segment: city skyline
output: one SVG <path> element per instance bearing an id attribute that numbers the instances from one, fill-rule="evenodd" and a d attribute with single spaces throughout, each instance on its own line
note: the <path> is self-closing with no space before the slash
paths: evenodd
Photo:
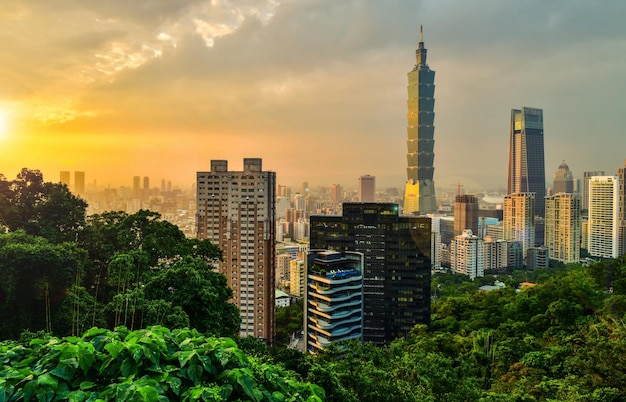
<path id="1" fill-rule="evenodd" d="M 523 104 L 545 110 L 545 164 L 548 175 L 565 159 L 577 179 L 584 171 L 601 170 L 613 174 L 623 161 L 625 117 L 620 98 L 626 87 L 624 78 L 626 30 L 621 21 L 626 4 L 609 0 L 601 5 L 565 2 L 473 2 L 400 1 L 389 4 L 380 2 L 278 1 L 239 3 L 196 1 L 133 3 L 84 4 L 68 1 L 26 3 L 8 0 L 0 6 L 0 41 L 2 45 L 0 87 L 0 132 L 0 173 L 11 179 L 24 167 L 41 170 L 47 180 L 57 181 L 60 171 L 86 171 L 86 184 L 97 178 L 99 185 L 129 184 L 135 175 L 170 179 L 178 184 L 193 184 L 196 171 L 207 170 L 211 159 L 263 158 L 266 169 L 277 172 L 277 182 L 292 186 L 305 180 L 312 184 L 355 183 L 366 172 L 376 177 L 380 188 L 404 186 L 406 137 L 406 76 L 419 40 L 419 25 L 424 24 L 424 41 L 428 44 L 429 62 L 437 69 L 435 184 L 443 188 L 461 181 L 466 190 L 506 188 L 508 110 Z"/>

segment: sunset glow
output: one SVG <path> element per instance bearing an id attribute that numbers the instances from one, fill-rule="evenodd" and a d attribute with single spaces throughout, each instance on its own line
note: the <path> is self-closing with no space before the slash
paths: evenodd
<path id="1" fill-rule="evenodd" d="M 441 1 L 354 2 L 274 0 L 148 2 L 107 1 L 105 6 L 98 2 L 23 2 L 11 0 L 0 5 L 0 113 L 0 173 L 12 178 L 23 167 L 41 170 L 47 179 L 57 179 L 61 170 L 85 170 L 88 183 L 96 179 L 99 184 L 130 185 L 133 175 L 148 176 L 191 185 L 196 171 L 207 170 L 211 159 L 242 160 L 247 157 L 263 158 L 265 168 L 277 172 L 277 183 L 291 186 L 308 180 L 312 185 L 338 183 L 355 186 L 360 175 L 375 175 L 379 186 L 404 187 L 406 176 L 406 131 L 407 73 L 414 66 L 421 23 L 428 48 L 428 62 L 436 74 L 434 183 L 442 187 L 461 181 L 467 190 L 505 188 L 510 110 L 523 105 L 545 110 L 545 172 L 553 172 L 565 158 L 576 176 L 587 170 L 612 171 L 624 161 L 626 115 L 623 111 L 626 27 L 620 17 L 626 14 L 626 2 L 608 2 L 600 6 L 563 0 L 530 3 Z M 597 144 L 612 144 L 594 153 Z"/>

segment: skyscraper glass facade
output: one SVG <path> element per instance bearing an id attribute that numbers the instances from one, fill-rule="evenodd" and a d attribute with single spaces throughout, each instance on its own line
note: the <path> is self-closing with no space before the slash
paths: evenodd
<path id="1" fill-rule="evenodd" d="M 404 208 L 404 213 L 411 214 L 421 214 L 434 213 L 437 209 L 434 182 L 433 183 L 434 167 L 434 86 L 435 71 L 431 70 L 426 62 L 427 53 L 420 31 L 420 40 L 416 54 L 416 66 L 408 73 L 407 128 L 407 181 L 405 189 Z"/>
<path id="2" fill-rule="evenodd" d="M 507 194 L 522 193 L 535 193 L 535 216 L 545 217 L 545 205 L 544 198 L 546 194 L 545 187 L 544 139 L 543 122 L 543 109 L 524 107 L 520 109 L 512 109 L 511 114 L 510 139 Z"/>

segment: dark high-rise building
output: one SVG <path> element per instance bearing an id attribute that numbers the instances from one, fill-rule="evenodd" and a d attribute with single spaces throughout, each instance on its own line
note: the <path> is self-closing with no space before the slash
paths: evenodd
<path id="1" fill-rule="evenodd" d="M 535 193 L 535 205 L 534 212 L 536 216 L 544 217 L 545 204 L 544 199 L 546 194 L 545 177 L 544 148 L 543 113 L 542 109 L 524 107 L 520 110 L 514 108 L 511 112 L 510 141 L 509 151 L 508 184 L 507 194 L 524 193 Z"/>
<path id="2" fill-rule="evenodd" d="M 415 324 L 430 324 L 431 244 L 431 218 L 408 216 L 399 216 L 397 203 L 343 203 L 343 215 L 313 215 L 310 219 L 310 249 L 328 249 L 342 252 L 353 251 L 363 253 L 364 257 L 363 281 L 364 287 L 363 328 L 363 340 L 381 345 L 400 337 L 406 337 Z"/>
<path id="3" fill-rule="evenodd" d="M 416 65 L 408 74 L 407 149 L 407 180 L 404 197 L 404 214 L 418 214 L 434 213 L 437 209 L 435 191 L 433 179 L 434 171 L 434 94 L 435 86 L 434 82 L 435 72 L 430 69 L 426 61 L 427 53 L 423 40 L 421 26 L 420 29 L 420 40 L 416 54 Z"/>
<path id="4" fill-rule="evenodd" d="M 454 210 L 454 235 L 457 236 L 462 235 L 465 229 L 470 229 L 474 235 L 478 234 L 478 224 L 479 206 L 477 197 L 473 195 L 457 195 L 455 199 Z"/>
<path id="5" fill-rule="evenodd" d="M 566 193 L 570 194 L 574 193 L 574 182 L 573 175 L 565 161 L 563 161 L 558 168 L 554 174 L 553 181 L 553 194 Z"/>
<path id="6" fill-rule="evenodd" d="M 360 202 L 375 202 L 375 177 L 370 175 L 359 176 L 358 185 L 358 197 Z"/>

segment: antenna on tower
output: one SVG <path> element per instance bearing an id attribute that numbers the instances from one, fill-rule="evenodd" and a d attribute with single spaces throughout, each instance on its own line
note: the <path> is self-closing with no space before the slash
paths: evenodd
<path id="1" fill-rule="evenodd" d="M 420 42 L 423 42 L 423 27 L 424 26 L 420 25 Z"/>

